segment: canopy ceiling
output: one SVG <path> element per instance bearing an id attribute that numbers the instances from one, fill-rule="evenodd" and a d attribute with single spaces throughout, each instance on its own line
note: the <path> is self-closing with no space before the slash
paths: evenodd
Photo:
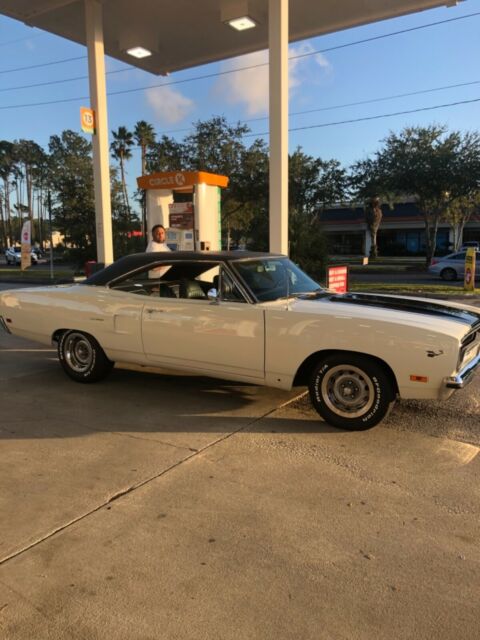
<path id="1" fill-rule="evenodd" d="M 268 0 L 176 0 L 170 3 L 163 0 L 99 0 L 103 6 L 105 54 L 155 74 L 163 74 L 268 48 Z M 355 26 L 444 5 L 455 4 L 455 1 L 421 0 L 290 0 L 289 39 L 295 41 Z M 0 0 L 0 13 L 81 44 L 86 44 L 84 5 L 83 0 Z M 222 22 L 222 13 L 240 10 L 241 5 L 248 6 L 248 14 L 257 21 L 258 27 L 238 33 Z M 125 50 L 138 44 L 154 52 L 151 57 L 138 60 L 126 54 Z"/>

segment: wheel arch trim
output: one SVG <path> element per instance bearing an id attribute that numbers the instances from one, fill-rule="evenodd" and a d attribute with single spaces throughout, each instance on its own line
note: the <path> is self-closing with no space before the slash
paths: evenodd
<path id="1" fill-rule="evenodd" d="M 393 370 L 387 362 L 376 356 L 366 353 L 357 351 L 341 349 L 327 349 L 320 350 L 309 355 L 300 365 L 294 377 L 293 386 L 307 384 L 311 374 L 319 360 L 335 355 L 346 354 L 350 354 L 356 357 L 362 357 L 374 362 L 381 366 L 385 371 L 392 382 L 393 387 L 394 397 L 399 394 L 399 388 L 397 379 Z"/>

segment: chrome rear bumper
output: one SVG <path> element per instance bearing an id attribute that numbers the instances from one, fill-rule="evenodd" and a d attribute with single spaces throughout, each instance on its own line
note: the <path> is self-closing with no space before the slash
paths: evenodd
<path id="1" fill-rule="evenodd" d="M 4 329 L 5 331 L 6 332 L 10 334 L 11 332 L 9 329 L 7 324 L 2 316 L 0 316 L 0 327 Z"/>
<path id="2" fill-rule="evenodd" d="M 480 366 L 480 353 L 472 360 L 460 371 L 454 376 L 445 377 L 443 381 L 446 387 L 452 389 L 460 389 L 465 387 L 472 380 L 475 369 Z"/>

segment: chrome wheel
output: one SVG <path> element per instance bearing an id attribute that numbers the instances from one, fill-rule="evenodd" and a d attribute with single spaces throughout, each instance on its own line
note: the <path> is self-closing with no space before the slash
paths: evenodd
<path id="1" fill-rule="evenodd" d="M 83 334 L 74 332 L 70 332 L 66 340 L 64 347 L 64 355 L 69 367 L 76 373 L 81 374 L 85 373 L 91 367 L 94 360 L 94 352 L 92 346 Z"/>
<path id="2" fill-rule="evenodd" d="M 76 330 L 64 331 L 59 337 L 57 349 L 59 360 L 66 374 L 77 382 L 88 383 L 96 382 L 104 378 L 110 371 L 113 367 L 114 363 L 108 359 L 101 346 L 93 336 Z"/>
<path id="3" fill-rule="evenodd" d="M 310 396 L 314 407 L 323 419 L 332 426 L 350 430 L 363 430 L 376 426 L 387 414 L 395 399 L 395 381 L 383 363 L 363 354 L 346 352 L 331 354 L 320 360 L 312 372 L 309 384 Z"/>
<path id="4" fill-rule="evenodd" d="M 355 418 L 365 414 L 370 410 L 374 402 L 375 392 L 373 384 L 370 378 L 359 368 L 349 365 L 341 365 L 331 368 L 322 380 L 321 391 L 325 403 L 331 411 L 343 417 L 350 418 Z"/>

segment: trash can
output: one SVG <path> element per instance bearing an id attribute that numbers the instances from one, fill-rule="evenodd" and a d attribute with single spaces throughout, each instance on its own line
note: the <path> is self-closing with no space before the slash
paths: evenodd
<path id="1" fill-rule="evenodd" d="M 84 267 L 85 275 L 87 278 L 94 274 L 95 273 L 101 270 L 105 267 L 105 263 L 99 263 L 94 260 L 90 260 L 85 263 Z"/>
<path id="2" fill-rule="evenodd" d="M 94 267 L 97 263 L 93 260 L 88 260 L 90 261 L 86 261 L 84 267 L 85 275 L 88 279 L 94 272 Z"/>

